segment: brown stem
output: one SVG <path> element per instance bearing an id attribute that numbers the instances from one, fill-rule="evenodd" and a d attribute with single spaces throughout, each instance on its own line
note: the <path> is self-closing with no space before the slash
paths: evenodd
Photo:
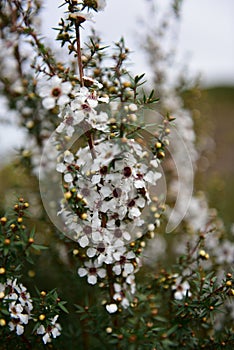
<path id="1" fill-rule="evenodd" d="M 79 70 L 80 78 L 80 84 L 82 88 L 84 85 L 83 72 L 83 68 L 81 56 L 81 52 L 80 35 L 80 24 L 76 22 L 75 27 L 76 33 L 77 51 L 77 57 Z"/>
<path id="2" fill-rule="evenodd" d="M 222 292 L 224 290 L 225 286 L 221 286 L 217 288 L 212 292 L 207 295 L 209 296 L 206 296 L 203 300 L 203 301 L 206 300 L 210 299 L 212 296 L 217 295 L 217 293 Z"/>
<path id="3" fill-rule="evenodd" d="M 94 146 L 93 134 L 91 133 L 93 132 L 87 131 L 86 134 L 88 142 L 88 143 L 90 150 L 92 158 L 95 159 L 97 158 Z"/>
<path id="4" fill-rule="evenodd" d="M 111 300 L 113 300 L 113 297 L 115 293 L 114 289 L 114 285 L 112 281 L 113 280 L 113 276 L 112 267 L 114 265 L 108 264 L 106 266 L 108 279 L 109 283 L 109 292 Z"/>
<path id="5" fill-rule="evenodd" d="M 51 72 L 52 75 L 54 75 L 56 74 L 55 70 L 50 61 L 50 57 L 48 53 L 45 54 L 45 53 L 41 51 L 41 43 L 37 36 L 37 34 L 33 31 L 31 31 L 29 35 L 33 38 L 36 45 L 38 49 L 39 53 L 43 58 Z"/>

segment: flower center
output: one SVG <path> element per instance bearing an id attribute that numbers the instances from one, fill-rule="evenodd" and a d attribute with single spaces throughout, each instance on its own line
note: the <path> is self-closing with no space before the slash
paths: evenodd
<path id="1" fill-rule="evenodd" d="M 89 267 L 89 273 L 92 274 L 96 274 L 97 270 L 95 267 L 91 267 L 90 269 Z"/>
<path id="2" fill-rule="evenodd" d="M 108 167 L 106 166 L 104 166 L 100 168 L 100 174 L 102 175 L 106 175 L 108 171 Z"/>
<path id="3" fill-rule="evenodd" d="M 127 166 L 128 167 L 124 167 L 123 171 L 123 175 L 128 178 L 129 177 L 131 176 L 132 172 L 131 168 Z"/>
<path id="4" fill-rule="evenodd" d="M 119 198 L 121 196 L 122 192 L 123 191 L 119 188 L 115 188 L 113 191 L 113 195 L 115 198 Z"/>
<path id="5" fill-rule="evenodd" d="M 71 116 L 67 116 L 65 119 L 65 123 L 68 125 L 72 125 L 73 123 L 74 118 Z"/>
<path id="6" fill-rule="evenodd" d="M 82 109 L 87 112 L 91 112 L 91 107 L 86 103 L 85 103 L 81 105 Z"/>
<path id="7" fill-rule="evenodd" d="M 114 232 L 114 236 L 117 238 L 118 238 L 122 237 L 122 233 L 121 229 L 117 228 Z"/>
<path id="8" fill-rule="evenodd" d="M 20 292 L 22 293 L 20 294 L 23 300 L 26 300 L 27 298 L 25 293 L 24 292 Z"/>
<path id="9" fill-rule="evenodd" d="M 105 250 L 105 245 L 103 243 L 99 243 L 101 244 L 98 244 L 97 251 L 101 253 L 103 253 Z"/>
<path id="10" fill-rule="evenodd" d="M 52 96 L 55 97 L 59 97 L 61 94 L 61 89 L 58 87 L 54 87 L 56 88 L 53 88 L 52 92 Z"/>
<path id="11" fill-rule="evenodd" d="M 136 203 L 134 199 L 133 199 L 128 203 L 128 207 L 130 207 L 130 208 L 135 206 L 135 202 Z"/>
<path id="12" fill-rule="evenodd" d="M 126 260 L 126 257 L 125 256 L 121 256 L 119 262 L 121 265 L 125 264 Z"/>
<path id="13" fill-rule="evenodd" d="M 90 235 L 92 232 L 92 228 L 89 226 L 85 226 L 83 229 L 84 233 L 88 235 Z"/>
<path id="14" fill-rule="evenodd" d="M 137 178 L 138 179 L 143 179 L 143 174 L 139 173 L 136 174 Z"/>
<path id="15" fill-rule="evenodd" d="M 82 195 L 85 197 L 89 196 L 90 195 L 90 191 L 89 188 L 83 188 L 81 191 Z"/>

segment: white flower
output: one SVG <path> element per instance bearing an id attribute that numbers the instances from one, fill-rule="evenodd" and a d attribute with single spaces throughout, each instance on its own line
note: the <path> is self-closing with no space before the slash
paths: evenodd
<path id="1" fill-rule="evenodd" d="M 216 257 L 216 260 L 218 264 L 222 264 L 226 263 L 229 264 L 233 264 L 234 260 L 234 245 L 231 241 L 227 240 L 226 240 L 224 241 L 223 241 L 221 245 L 220 245 L 216 248 L 214 253 Z"/>
<path id="2" fill-rule="evenodd" d="M 18 299 L 21 305 L 26 309 L 28 313 L 33 309 L 32 300 L 30 295 L 27 291 L 26 287 L 24 287 L 21 283 L 18 287 L 18 285 L 15 286 L 15 289 L 19 295 L 19 297 Z"/>
<path id="3" fill-rule="evenodd" d="M 55 107 L 56 105 L 61 106 L 67 104 L 70 100 L 69 96 L 68 96 L 72 89 L 72 86 L 70 82 L 62 82 L 62 79 L 57 76 L 53 76 L 49 81 L 45 81 L 44 79 L 39 80 L 38 85 L 38 89 L 39 95 L 42 99 L 42 103 L 45 109 L 51 109 Z"/>
<path id="4" fill-rule="evenodd" d="M 21 284 L 17 285 L 17 279 L 13 280 L 8 279 L 6 285 L 10 289 L 10 293 L 9 293 L 5 296 L 4 300 L 12 300 L 15 302 L 10 304 L 10 306 L 14 307 L 17 301 L 17 305 L 20 305 L 20 308 L 23 308 L 26 312 L 28 315 L 33 308 L 32 301 L 30 294 L 27 291 L 26 287 Z M 17 306 L 15 311 L 19 310 L 19 306 Z M 1 287 L 0 290 L 1 292 Z"/>
<path id="5" fill-rule="evenodd" d="M 89 240 L 87 236 L 85 235 L 84 235 L 80 238 L 79 238 L 78 242 L 82 248 L 84 248 L 88 246 L 89 244 Z"/>
<path id="6" fill-rule="evenodd" d="M 148 227 L 149 232 L 150 231 L 154 231 L 155 229 L 155 228 L 154 224 L 149 224 Z"/>
<path id="7" fill-rule="evenodd" d="M 129 111 L 134 112 L 138 110 L 138 108 L 136 104 L 132 103 L 128 106 L 129 110 Z"/>
<path id="8" fill-rule="evenodd" d="M 29 315 L 24 313 L 24 309 L 22 305 L 20 304 L 16 304 L 15 300 L 14 302 L 10 303 L 9 308 L 9 310 L 11 318 L 19 319 L 19 321 L 23 324 L 27 324 L 29 319 Z"/>
<path id="9" fill-rule="evenodd" d="M 121 285 L 117 283 L 114 283 L 115 295 L 114 293 L 113 299 L 115 300 L 119 300 L 117 301 L 121 300 L 121 304 L 124 308 L 128 308 L 129 306 L 129 301 L 125 294 Z"/>
<path id="10" fill-rule="evenodd" d="M 128 203 L 128 216 L 131 220 L 132 219 L 139 217 L 141 214 L 141 210 L 140 212 L 139 206 L 142 210 L 144 207 L 146 202 L 144 198 L 138 197 L 140 198 L 135 199 L 131 199 Z"/>
<path id="11" fill-rule="evenodd" d="M 85 85 L 90 86 L 94 86 L 98 88 L 99 89 L 100 89 L 104 86 L 102 84 L 97 81 L 97 80 L 87 76 L 83 76 L 83 77 L 85 84 Z"/>
<path id="12" fill-rule="evenodd" d="M 117 305 L 113 303 L 112 304 L 108 304 L 106 305 L 106 309 L 110 314 L 115 313 L 118 309 Z"/>
<path id="13" fill-rule="evenodd" d="M 22 335 L 24 331 L 24 326 L 21 326 L 23 325 L 16 322 L 18 321 L 12 320 L 14 321 L 10 321 L 8 325 L 9 325 L 10 331 L 14 331 L 16 328 L 16 334 L 18 335 Z"/>
<path id="14" fill-rule="evenodd" d="M 135 254 L 131 251 L 129 251 L 124 254 L 121 252 L 117 252 L 113 254 L 114 258 L 115 258 L 116 262 L 112 269 L 113 269 L 113 271 L 116 275 L 120 275 L 122 273 L 123 276 L 126 277 L 132 273 L 133 273 L 134 269 L 134 265 L 128 260 L 136 258 L 135 257 Z"/>
<path id="15" fill-rule="evenodd" d="M 51 335 L 54 339 L 55 338 L 61 335 L 61 327 L 59 323 L 57 323 L 58 315 L 57 315 L 52 319 L 50 319 L 50 325 L 46 328 L 45 329 L 44 325 L 40 325 L 38 329 L 37 330 L 37 334 L 42 335 L 43 335 L 42 339 L 44 343 L 45 344 L 49 342 L 51 342 Z"/>
<path id="16" fill-rule="evenodd" d="M 189 297 L 191 296 L 190 287 L 189 283 L 186 281 L 182 281 L 182 277 L 180 275 L 178 278 L 177 276 L 175 283 L 172 287 L 172 289 L 174 292 L 174 298 L 177 300 L 181 300 L 187 295 Z"/>
<path id="17" fill-rule="evenodd" d="M 69 13 L 69 15 L 67 19 L 65 20 L 67 21 L 71 20 L 78 19 L 80 23 L 82 23 L 86 21 L 86 20 L 89 21 L 94 22 L 93 19 L 93 15 L 92 13 L 76 12 L 71 12 L 73 13 Z"/>
<path id="18" fill-rule="evenodd" d="M 103 112 L 100 113 L 96 115 L 92 114 L 91 113 L 88 122 L 90 123 L 93 128 L 101 131 L 105 132 L 109 131 L 109 126 L 107 124 L 108 120 L 108 116 L 107 113 Z"/>
<path id="19" fill-rule="evenodd" d="M 18 294 L 16 293 L 15 288 L 17 285 L 17 279 L 11 280 L 12 279 L 7 279 L 7 281 L 6 285 L 10 290 L 10 292 L 6 295 L 4 299 L 7 300 L 17 300 L 18 298 Z"/>
<path id="20" fill-rule="evenodd" d="M 106 275 L 106 271 L 104 268 L 100 268 L 100 265 L 96 262 L 88 261 L 84 263 L 84 267 L 78 269 L 78 273 L 80 277 L 83 277 L 87 275 L 88 277 L 87 279 L 88 283 L 93 285 L 97 283 L 97 277 L 104 278 Z"/>

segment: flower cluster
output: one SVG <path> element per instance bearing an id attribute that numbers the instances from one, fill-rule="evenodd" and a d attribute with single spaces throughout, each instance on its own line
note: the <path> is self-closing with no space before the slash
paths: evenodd
<path id="1" fill-rule="evenodd" d="M 58 315 L 57 315 L 50 319 L 49 320 L 49 324 L 45 329 L 45 325 L 41 325 L 37 328 L 36 332 L 38 335 L 42 335 L 42 339 L 44 343 L 45 344 L 49 342 L 51 342 L 51 337 L 55 338 L 61 335 L 61 326 L 58 322 L 57 324 Z"/>
<path id="2" fill-rule="evenodd" d="M 79 37 L 80 22 L 69 16 L 69 30 L 76 28 L 76 34 L 78 63 L 80 76 L 70 76 L 70 80 L 54 75 L 49 80 L 47 76 L 41 77 L 37 86 L 38 95 L 42 98 L 42 104 L 45 109 L 50 110 L 56 108 L 60 122 L 51 140 L 57 152 L 56 161 L 56 171 L 61 174 L 64 194 L 58 214 L 63 219 L 63 228 L 69 237 L 76 241 L 83 254 L 82 265 L 78 270 L 80 277 L 87 276 L 88 284 L 96 284 L 99 279 L 112 280 L 113 287 L 110 295 L 112 304 L 119 303 L 124 307 L 129 307 L 129 296 L 135 293 L 135 274 L 141 264 L 141 254 L 143 250 L 143 236 L 149 232 L 148 225 L 151 221 L 151 233 L 159 224 L 158 199 L 153 194 L 161 175 L 159 168 L 160 160 L 165 157 L 164 148 L 169 131 L 168 121 L 164 120 L 164 124 L 155 134 L 148 132 L 147 139 L 144 134 L 143 114 L 144 104 L 150 103 L 154 99 L 144 97 L 143 102 L 136 99 L 128 104 L 121 101 L 109 102 L 109 95 L 103 91 L 104 85 L 94 78 L 83 75 Z M 100 10 L 101 2 L 95 8 L 94 1 L 86 2 L 78 8 L 70 6 L 70 11 L 77 16 L 78 10 L 82 12 L 86 7 Z M 135 77 L 133 85 L 135 98 L 138 94 L 137 89 L 144 75 Z M 153 217 L 149 206 L 156 201 L 156 205 Z M 140 242 L 135 246 L 131 244 L 137 240 Z"/>
<path id="3" fill-rule="evenodd" d="M 17 285 L 17 279 L 11 280 L 9 278 L 5 284 L 0 283 L 0 287 L 3 305 L 8 305 L 8 311 L 10 315 L 10 320 L 8 324 L 11 331 L 15 330 L 17 335 L 20 335 L 24 333 L 24 327 L 28 322 L 31 317 L 32 319 L 32 314 L 33 306 L 31 297 L 26 288 L 21 284 Z"/>
<path id="4" fill-rule="evenodd" d="M 22 283 L 18 283 L 17 279 L 7 279 L 6 283 L 0 283 L 0 296 L 2 304 L 2 308 L 5 309 L 6 307 L 6 312 L 9 316 L 10 320 L 9 319 L 8 325 L 10 332 L 15 331 L 18 336 L 22 335 L 25 331 L 25 327 L 29 322 L 29 321 L 34 319 L 35 317 L 33 302 L 30 294 L 27 289 Z M 36 334 L 42 335 L 42 339 L 45 344 L 51 341 L 51 337 L 55 338 L 60 335 L 61 327 L 57 320 L 60 315 L 55 315 L 54 317 L 48 320 L 46 328 L 43 324 L 39 322 L 39 326 L 35 328 Z M 43 321 L 45 319 L 45 315 L 41 314 L 39 317 L 39 321 Z M 5 319 L 1 319 L 3 325 L 4 325 Z"/>
<path id="5" fill-rule="evenodd" d="M 126 295 L 123 299 L 118 296 L 135 293 L 134 276 L 140 261 L 136 254 L 129 247 L 130 242 L 140 238 L 148 231 L 148 222 L 150 213 L 149 206 L 154 200 L 150 191 L 156 185 L 162 174 L 157 169 L 160 162 L 157 152 L 153 152 L 129 136 L 131 132 L 120 122 L 130 115 L 138 113 L 138 106 L 132 103 L 124 106 L 108 105 L 109 109 L 99 111 L 97 107 L 101 104 L 108 104 L 108 96 L 99 97 L 97 91 L 84 87 L 79 89 L 73 88 L 71 102 L 59 107 L 61 111 L 59 115 L 62 120 L 56 130 L 55 142 L 59 150 L 56 169 L 61 174 L 64 188 L 64 196 L 59 213 L 64 221 L 69 234 L 85 251 L 88 261 L 84 262 L 84 266 L 78 269 L 78 273 L 81 277 L 87 276 L 89 284 L 97 284 L 98 278 L 106 278 L 108 269 L 115 277 L 122 276 L 122 287 L 117 287 L 116 292 L 112 297 L 121 301 L 125 307 L 129 305 Z M 66 149 L 62 153 L 61 151 L 67 143 L 63 140 L 80 134 L 81 129 L 88 142 L 88 146 L 80 146 L 76 152 Z M 132 130 L 136 129 L 135 124 L 131 126 Z"/>

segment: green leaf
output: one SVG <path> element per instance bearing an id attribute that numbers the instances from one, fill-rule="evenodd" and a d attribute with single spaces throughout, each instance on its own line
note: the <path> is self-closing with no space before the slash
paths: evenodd
<path id="1" fill-rule="evenodd" d="M 178 325 L 177 324 L 175 325 L 167 331 L 167 336 L 171 335 L 172 334 L 178 329 Z"/>
<path id="2" fill-rule="evenodd" d="M 36 244 L 32 244 L 31 247 L 38 251 L 43 250 L 45 250 L 49 248 L 47 247 L 42 245 Z"/>
<path id="3" fill-rule="evenodd" d="M 69 312 L 65 306 L 63 305 L 67 302 L 59 302 L 58 305 L 62 311 L 63 311 L 68 314 L 69 314 Z"/>

